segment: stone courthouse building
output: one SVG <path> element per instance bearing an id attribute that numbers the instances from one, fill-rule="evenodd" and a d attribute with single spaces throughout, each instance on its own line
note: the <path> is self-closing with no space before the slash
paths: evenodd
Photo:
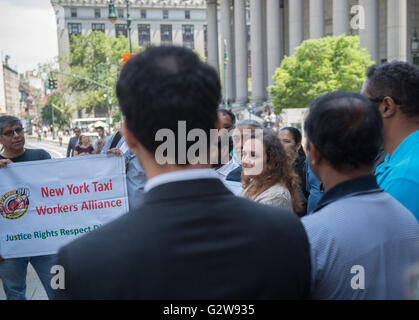
<path id="1" fill-rule="evenodd" d="M 378 63 L 397 59 L 419 64 L 419 0 L 217 0 L 130 0 L 130 11 L 133 42 L 142 46 L 168 44 L 183 45 L 194 49 L 207 58 L 209 63 L 218 69 L 224 85 L 224 94 L 236 109 L 246 106 L 249 101 L 249 83 L 251 83 L 251 101 L 253 106 L 261 106 L 269 99 L 266 87 L 271 84 L 274 71 L 280 64 L 283 57 L 294 53 L 297 46 L 306 39 L 334 35 L 360 35 L 361 46 L 367 49 L 373 59 Z M 57 16 L 59 47 L 60 56 L 68 56 L 69 46 L 69 35 L 76 33 L 85 33 L 91 30 L 100 30 L 111 36 L 127 35 L 126 0 L 114 0 L 118 18 L 113 25 L 108 19 L 108 0 L 51 0 Z M 228 63 L 224 64 L 224 60 L 228 53 Z"/>

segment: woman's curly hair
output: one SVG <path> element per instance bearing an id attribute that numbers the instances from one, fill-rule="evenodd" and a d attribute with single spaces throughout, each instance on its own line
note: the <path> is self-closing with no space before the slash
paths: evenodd
<path id="1" fill-rule="evenodd" d="M 292 166 L 291 162 L 286 153 L 279 138 L 276 133 L 269 129 L 263 129 L 263 143 L 266 160 L 266 165 L 264 165 L 263 170 L 259 175 L 251 177 L 244 175 L 243 170 L 242 171 L 242 180 L 244 189 L 251 185 L 251 186 L 246 193 L 246 198 L 253 199 L 274 185 L 279 184 L 287 188 L 291 195 L 293 208 L 294 212 L 302 212 L 303 202 L 299 190 L 299 178 Z M 256 135 L 252 134 L 251 139 L 259 139 Z"/>

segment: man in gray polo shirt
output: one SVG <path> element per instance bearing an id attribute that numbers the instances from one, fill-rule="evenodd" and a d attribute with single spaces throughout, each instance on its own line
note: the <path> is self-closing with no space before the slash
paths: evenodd
<path id="1" fill-rule="evenodd" d="M 355 93 L 335 92 L 321 97 L 312 102 L 305 124 L 305 131 L 307 135 L 308 161 L 312 171 L 322 181 L 326 191 L 313 214 L 302 219 L 311 247 L 312 276 L 311 299 L 408 299 L 407 293 L 413 291 L 415 284 L 406 277 L 408 270 L 418 261 L 419 247 L 419 225 L 412 213 L 379 187 L 371 171 L 374 160 L 382 143 L 382 120 L 379 112 L 367 98 Z"/>

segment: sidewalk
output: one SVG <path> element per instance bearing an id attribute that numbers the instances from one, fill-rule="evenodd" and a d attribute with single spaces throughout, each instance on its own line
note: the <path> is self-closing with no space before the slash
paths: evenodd
<path id="1" fill-rule="evenodd" d="M 26 298 L 29 300 L 48 300 L 48 298 L 39 278 L 31 264 L 29 262 L 28 267 L 28 269 L 26 281 L 27 286 L 26 293 Z M 3 286 L 1 278 L 0 279 L 0 300 L 6 300 L 6 296 L 4 290 L 3 291 Z"/>

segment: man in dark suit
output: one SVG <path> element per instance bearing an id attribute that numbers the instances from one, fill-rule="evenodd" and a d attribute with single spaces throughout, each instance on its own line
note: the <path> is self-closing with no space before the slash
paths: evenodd
<path id="1" fill-rule="evenodd" d="M 70 138 L 68 145 L 67 152 L 67 157 L 73 157 L 74 153 L 74 150 L 77 145 L 79 136 L 80 136 L 81 132 L 81 130 L 80 129 L 76 127 L 74 130 L 75 137 Z"/>
<path id="2" fill-rule="evenodd" d="M 196 129 L 210 137 L 210 130 L 216 128 L 217 107 L 221 98 L 219 77 L 214 69 L 201 61 L 190 49 L 178 47 L 151 47 L 129 60 L 122 70 L 117 85 L 117 94 L 120 106 L 125 118 L 122 129 L 125 141 L 135 153 L 147 176 L 144 203 L 137 209 L 60 249 L 58 263 L 65 268 L 65 289 L 56 291 L 56 298 L 61 299 L 303 299 L 309 293 L 310 273 L 309 245 L 304 229 L 297 216 L 290 212 L 256 203 L 233 195 L 223 184 L 212 169 L 207 157 L 190 152 L 186 158 L 186 151 L 199 140 L 188 141 L 182 132 L 182 125 L 188 131 Z M 205 141 L 206 151 L 213 147 L 209 141 Z M 162 143 L 162 135 L 168 138 Z M 164 142 L 167 149 L 162 151 Z"/>

